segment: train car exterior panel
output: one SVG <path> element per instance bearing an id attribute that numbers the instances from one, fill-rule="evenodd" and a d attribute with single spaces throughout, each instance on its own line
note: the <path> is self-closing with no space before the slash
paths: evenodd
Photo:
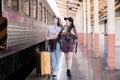
<path id="1" fill-rule="evenodd" d="M 0 52 L 0 80 L 25 80 L 25 77 L 34 69 L 35 65 L 35 60 L 36 54 L 35 56 L 36 51 L 36 47 L 40 45 L 42 41 L 44 41 L 45 40 L 44 35 L 47 29 L 48 25 L 48 24 L 52 23 L 52 20 L 55 14 L 47 2 L 47 0 L 2 0 L 2 16 L 6 17 L 8 22 L 7 29 L 7 39 L 8 47 L 6 51 L 4 51 Z M 0 10 L 1 12 L 1 7 Z M 27 72 L 24 72 L 25 71 Z"/>
<path id="2" fill-rule="evenodd" d="M 8 29 L 7 27 L 8 31 L 8 53 L 11 46 L 15 46 L 18 45 L 17 47 L 22 45 L 22 50 L 24 45 L 21 44 L 28 44 L 29 42 L 29 46 L 31 46 L 39 43 L 46 39 L 44 39 L 44 35 L 46 31 L 48 25 L 45 23 L 51 23 L 46 21 L 50 21 L 51 17 L 54 17 L 49 15 L 54 15 L 54 14 L 50 8 L 48 4 L 47 2 L 46 4 L 46 1 L 37 0 L 39 4 L 35 4 L 40 8 L 41 5 L 42 7 L 42 9 L 40 10 L 43 10 L 42 13 L 43 14 L 45 15 L 41 15 L 42 18 L 47 18 L 42 20 L 44 21 L 39 20 L 40 16 L 38 18 L 38 16 L 34 17 L 33 15 L 34 11 L 32 11 L 32 2 L 29 0 L 27 1 L 30 1 L 29 4 L 29 9 L 30 9 L 27 13 L 27 14 L 25 13 L 24 8 L 24 0 L 15 0 L 18 1 L 18 2 L 14 4 L 14 7 L 16 6 L 16 8 L 12 8 L 8 5 L 10 1 L 4 0 L 3 1 L 3 16 L 7 17 L 8 21 Z M 41 13 L 41 11 L 39 13 L 39 8 L 36 14 Z M 49 20 L 46 19 L 48 18 Z M 45 12 L 46 10 L 46 14 Z M 50 13 L 47 13 L 48 12 Z"/>

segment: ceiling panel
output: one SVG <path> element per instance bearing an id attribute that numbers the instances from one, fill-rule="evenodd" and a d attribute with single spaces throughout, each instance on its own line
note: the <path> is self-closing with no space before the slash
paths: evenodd
<path id="1" fill-rule="evenodd" d="M 62 17 L 72 16 L 72 17 L 76 15 L 77 12 L 79 7 L 81 6 L 79 0 L 55 0 L 61 15 L 62 15 Z"/>
<path id="2" fill-rule="evenodd" d="M 84 0 L 55 0 L 57 5 L 60 12 L 63 17 L 67 16 L 71 16 L 72 13 L 74 16 L 75 16 L 80 6 L 83 6 L 81 5 L 81 1 L 82 1 Z M 107 10 L 107 2 L 106 1 L 108 0 L 99 0 L 99 16 L 103 15 Z M 91 9 L 91 16 L 93 19 L 93 12 L 94 8 L 93 10 L 94 2 L 93 1 L 95 0 L 90 0 L 91 4 L 90 3 Z M 120 0 L 115 0 L 116 2 L 115 1 L 116 5 L 116 9 L 120 9 Z"/>

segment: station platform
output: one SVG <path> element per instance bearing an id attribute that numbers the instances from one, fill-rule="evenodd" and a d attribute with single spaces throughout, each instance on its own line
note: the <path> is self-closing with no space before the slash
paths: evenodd
<path id="1" fill-rule="evenodd" d="M 120 78 L 120 72 L 119 70 L 111 71 L 107 70 L 103 65 L 103 62 L 101 58 L 96 58 L 92 56 L 89 55 L 92 53 L 88 53 L 86 49 L 85 48 L 81 48 L 81 45 L 78 49 L 78 51 L 75 55 L 74 53 L 73 59 L 72 70 L 72 78 L 71 80 L 119 80 Z M 68 80 L 70 79 L 67 79 L 66 74 L 66 65 L 65 60 L 64 53 L 60 53 L 62 54 L 60 61 L 60 64 L 59 64 L 57 77 L 53 79 L 52 80 L 64 80 Z M 31 73 L 26 79 L 27 80 L 51 80 L 49 77 L 47 76 L 41 77 L 37 75 L 36 74 L 36 69 L 34 69 Z"/>
<path id="2" fill-rule="evenodd" d="M 60 27 L 70 26 L 68 22 L 65 20 L 68 18 L 73 18 L 73 20 L 68 21 L 74 23 L 74 26 L 78 35 L 78 42 L 79 44 L 77 53 L 73 55 L 72 72 L 72 80 L 120 80 L 120 0 L 0 0 L 0 80 L 69 80 L 67 79 L 66 70 L 66 63 L 64 53 L 61 52 L 60 62 L 58 68 L 58 73 L 56 78 L 51 78 L 51 76 L 41 76 L 36 73 L 36 48 L 42 48 L 42 44 L 44 44 L 46 31 L 47 32 L 49 32 L 49 28 L 51 24 L 55 26 L 55 33 L 59 30 L 56 31 L 56 26 L 57 22 L 60 23 Z M 56 15 L 57 20 L 58 21 L 54 23 L 54 19 Z M 44 50 L 39 50 L 42 51 Z"/>

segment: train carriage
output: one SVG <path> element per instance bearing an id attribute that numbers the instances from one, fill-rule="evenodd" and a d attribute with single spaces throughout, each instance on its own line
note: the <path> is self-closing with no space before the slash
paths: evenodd
<path id="1" fill-rule="evenodd" d="M 46 0 L 0 0 L 0 12 L 2 16 L 0 16 L 0 28 L 2 32 L 1 31 L 0 36 L 5 36 L 5 39 L 6 40 L 1 39 L 4 38 L 4 37 L 0 37 L 0 43 L 1 48 L 0 55 L 0 80 L 11 80 L 9 79 L 16 80 L 23 80 L 19 77 L 25 78 L 28 74 L 35 66 L 35 49 L 41 42 L 45 40 L 44 35 L 48 25 L 52 23 L 51 19 L 53 18 L 55 14 L 52 10 L 50 6 Z M 3 23 L 5 24 L 4 28 L 1 28 L 2 24 Z M 4 23 L 3 16 L 6 20 L 6 23 Z M 25 76 L 19 75 L 21 74 L 27 75 Z M 26 70 L 26 72 L 23 71 Z"/>

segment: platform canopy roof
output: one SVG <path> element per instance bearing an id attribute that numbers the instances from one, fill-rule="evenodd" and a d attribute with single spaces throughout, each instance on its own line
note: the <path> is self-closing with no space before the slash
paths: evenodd
<path id="1" fill-rule="evenodd" d="M 77 12 L 79 9 L 80 6 L 81 8 L 83 0 L 55 0 L 56 3 L 60 13 L 62 17 L 70 16 L 74 17 L 77 13 Z M 108 0 L 98 0 L 99 2 L 99 16 L 102 16 L 105 12 L 106 14 L 107 8 L 107 2 L 106 1 Z M 90 0 L 91 11 L 91 15 L 93 18 L 93 12 L 94 8 L 93 10 L 94 3 L 94 0 Z M 116 10 L 119 9 L 120 9 L 120 0 L 115 0 Z"/>

